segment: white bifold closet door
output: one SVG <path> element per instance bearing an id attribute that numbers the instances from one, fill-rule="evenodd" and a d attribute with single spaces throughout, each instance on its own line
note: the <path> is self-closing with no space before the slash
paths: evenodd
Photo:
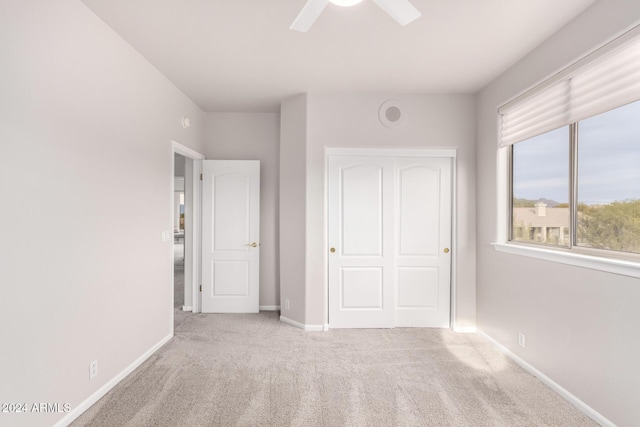
<path id="1" fill-rule="evenodd" d="M 352 156 L 330 156 L 328 161 L 329 279 L 329 325 L 335 328 L 382 328 L 398 326 L 431 327 L 449 327 L 450 316 L 452 158 L 418 157 Z"/>
<path id="2" fill-rule="evenodd" d="M 394 158 L 379 157 L 330 156 L 328 162 L 329 246 L 329 323 L 331 327 L 370 328 L 388 328 L 394 326 L 393 297 L 393 227 L 394 213 L 393 204 L 388 201 L 393 192 Z"/>

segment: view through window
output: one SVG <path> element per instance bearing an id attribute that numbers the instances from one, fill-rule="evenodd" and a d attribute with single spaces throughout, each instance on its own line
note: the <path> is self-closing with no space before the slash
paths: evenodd
<path id="1" fill-rule="evenodd" d="M 577 245 L 609 250 L 640 253 L 640 102 L 636 102 L 582 121 L 578 125 L 578 137 L 577 222 Z"/>
<path id="2" fill-rule="evenodd" d="M 523 141 L 513 146 L 512 211 L 512 240 L 565 246 L 569 246 L 569 217 L 569 194 L 570 134 L 568 126 Z"/>
<path id="3" fill-rule="evenodd" d="M 640 253 L 640 101 L 638 101 L 512 145 L 512 173 L 511 240 L 564 247 L 581 247 L 633 253 Z M 574 195 L 571 184 L 571 163 L 576 167 L 576 182 Z M 575 225 L 571 223 L 571 206 L 575 206 Z M 575 146 L 571 144 L 572 129 L 576 135 Z"/>

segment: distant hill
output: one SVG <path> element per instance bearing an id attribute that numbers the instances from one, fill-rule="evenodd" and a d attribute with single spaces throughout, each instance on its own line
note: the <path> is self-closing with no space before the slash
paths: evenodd
<path id="1" fill-rule="evenodd" d="M 539 202 L 546 203 L 547 207 L 554 208 L 562 203 L 553 200 L 542 198 L 535 200 L 526 199 L 522 198 L 518 198 L 514 197 L 513 200 L 513 207 L 534 207 L 536 203 L 541 203 Z"/>

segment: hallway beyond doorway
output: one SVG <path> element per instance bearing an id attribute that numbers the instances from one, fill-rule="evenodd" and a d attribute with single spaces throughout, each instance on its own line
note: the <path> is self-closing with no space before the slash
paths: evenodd
<path id="1" fill-rule="evenodd" d="M 181 309 L 184 304 L 184 295 L 185 275 L 184 243 L 174 243 L 173 246 L 174 268 L 174 308 Z"/>

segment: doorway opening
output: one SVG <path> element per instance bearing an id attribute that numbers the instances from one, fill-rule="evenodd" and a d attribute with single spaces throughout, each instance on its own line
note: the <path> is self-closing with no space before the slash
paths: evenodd
<path id="1" fill-rule="evenodd" d="M 182 312 L 192 312 L 196 313 L 200 311 L 199 299 L 200 269 L 200 201 L 201 197 L 200 178 L 203 155 L 177 142 L 172 141 L 171 186 L 171 228 L 173 232 L 171 248 L 171 306 L 172 326 L 179 322 Z"/>
<path id="2" fill-rule="evenodd" d="M 174 182 L 173 205 L 174 209 L 173 222 L 173 240 L 174 292 L 174 308 L 185 311 L 185 224 L 185 165 L 186 161 L 185 157 L 177 153 L 174 153 Z"/>

